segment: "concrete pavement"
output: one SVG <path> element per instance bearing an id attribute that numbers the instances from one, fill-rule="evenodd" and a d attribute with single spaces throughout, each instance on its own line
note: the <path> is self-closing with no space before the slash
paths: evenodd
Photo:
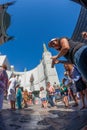
<path id="1" fill-rule="evenodd" d="M 86 129 L 82 127 L 86 127 L 87 123 L 87 109 L 80 111 L 78 107 L 76 108 L 71 107 L 68 109 L 64 108 L 64 106 L 62 102 L 58 102 L 57 105 L 57 107 L 44 109 L 43 107 L 42 109 L 40 105 L 33 105 L 28 107 L 28 108 L 20 110 L 12 111 L 8 109 L 9 107 L 9 105 L 7 101 L 4 101 L 4 105 L 3 110 L 0 114 L 0 130 L 86 130 Z M 71 103 L 72 105 L 72 102 Z"/>

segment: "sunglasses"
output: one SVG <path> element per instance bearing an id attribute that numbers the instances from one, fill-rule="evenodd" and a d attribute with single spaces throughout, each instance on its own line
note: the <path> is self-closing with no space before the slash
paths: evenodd
<path id="1" fill-rule="evenodd" d="M 57 46 L 56 42 L 54 41 L 51 42 L 51 47 L 53 47 Z"/>

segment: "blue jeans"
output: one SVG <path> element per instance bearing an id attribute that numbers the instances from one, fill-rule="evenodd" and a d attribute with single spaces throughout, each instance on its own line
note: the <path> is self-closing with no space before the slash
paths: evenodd
<path id="1" fill-rule="evenodd" d="M 51 106 L 54 106 L 55 105 L 53 101 L 54 95 L 49 95 L 49 102 Z"/>
<path id="2" fill-rule="evenodd" d="M 75 53 L 74 58 L 75 65 L 77 66 L 78 70 L 81 74 L 83 78 L 87 81 L 87 46 L 83 46 Z"/>

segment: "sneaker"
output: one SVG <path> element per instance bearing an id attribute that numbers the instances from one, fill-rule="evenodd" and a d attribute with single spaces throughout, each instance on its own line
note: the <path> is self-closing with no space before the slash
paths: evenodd
<path id="1" fill-rule="evenodd" d="M 66 109 L 70 109 L 70 106 L 65 106 Z"/>

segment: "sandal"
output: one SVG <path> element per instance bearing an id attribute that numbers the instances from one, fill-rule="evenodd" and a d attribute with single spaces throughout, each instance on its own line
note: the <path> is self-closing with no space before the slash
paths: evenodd
<path id="1" fill-rule="evenodd" d="M 77 107 L 78 105 L 78 103 L 74 103 L 76 104 L 72 105 L 72 107 Z"/>

